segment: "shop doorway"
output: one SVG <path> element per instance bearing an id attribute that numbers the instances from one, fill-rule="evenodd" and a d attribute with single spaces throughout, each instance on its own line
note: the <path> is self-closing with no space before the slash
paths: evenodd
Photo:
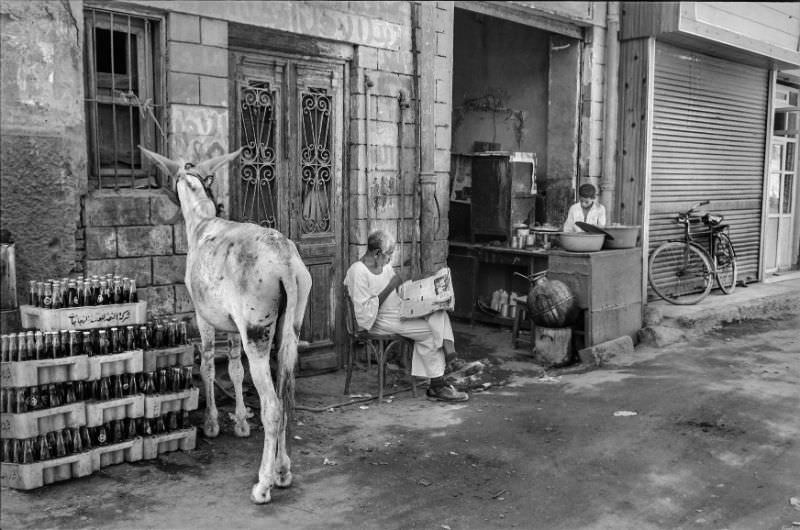
<path id="1" fill-rule="evenodd" d="M 231 174 L 231 218 L 276 229 L 294 241 L 312 275 L 313 287 L 300 338 L 310 343 L 310 348 L 300 354 L 300 369 L 313 371 L 337 368 L 339 363 L 336 293 L 341 282 L 343 256 L 342 181 L 343 169 L 344 99 L 346 64 L 341 61 L 308 58 L 286 54 L 233 51 L 232 55 L 231 126 L 232 148 L 245 147 Z"/>
<path id="2" fill-rule="evenodd" d="M 797 170 L 798 156 L 798 143 L 800 119 L 800 88 L 779 84 L 775 88 L 775 104 L 772 139 L 768 167 L 766 198 L 766 226 L 764 258 L 764 273 L 773 274 L 797 268 L 798 260 L 800 233 L 798 226 L 800 219 L 797 212 L 798 194 Z"/>

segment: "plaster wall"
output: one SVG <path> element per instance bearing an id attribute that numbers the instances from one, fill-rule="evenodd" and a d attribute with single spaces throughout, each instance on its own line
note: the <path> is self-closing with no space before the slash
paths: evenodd
<path id="1" fill-rule="evenodd" d="M 81 195 L 85 192 L 86 152 L 83 95 L 83 67 L 82 63 L 83 27 L 82 4 L 76 1 L 35 1 L 27 2 L 3 1 L 0 5 L 0 172 L 0 223 L 15 239 L 17 289 L 21 300 L 27 300 L 26 287 L 28 280 L 62 277 L 81 270 L 80 242 L 76 246 L 76 230 L 80 221 Z"/>

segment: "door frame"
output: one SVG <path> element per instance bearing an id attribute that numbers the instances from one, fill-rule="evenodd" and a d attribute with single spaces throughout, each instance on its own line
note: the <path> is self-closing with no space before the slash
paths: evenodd
<path id="1" fill-rule="evenodd" d="M 346 332 L 343 313 L 340 306 L 344 270 L 349 266 L 347 249 L 349 241 L 346 237 L 350 232 L 350 166 L 348 154 L 350 150 L 350 127 L 351 113 L 350 104 L 351 60 L 345 54 L 337 53 L 330 56 L 324 54 L 314 55 L 288 49 L 283 40 L 280 45 L 273 48 L 267 45 L 262 49 L 256 49 L 249 46 L 231 46 L 228 51 L 229 69 L 228 83 L 229 87 L 229 129 L 228 133 L 230 146 L 238 145 L 238 125 L 239 113 L 237 107 L 238 94 L 236 73 L 240 58 L 250 59 L 250 66 L 272 67 L 270 58 L 277 57 L 289 60 L 307 61 L 332 65 L 342 69 L 341 95 L 342 99 L 341 150 L 341 173 L 338 228 L 334 233 L 340 244 L 333 257 L 341 264 L 332 281 L 330 308 L 334 317 L 332 344 L 337 360 L 337 369 L 342 367 L 346 350 Z M 291 132 L 281 127 L 276 127 L 276 134 L 279 129 L 283 134 L 274 140 L 284 143 L 281 150 L 285 152 L 291 139 L 285 136 Z M 234 203 L 237 189 L 234 185 L 235 172 L 229 171 L 230 205 Z M 285 112 L 289 99 L 289 94 L 283 92 L 280 103 Z M 314 262 L 314 255 L 306 257 Z"/>

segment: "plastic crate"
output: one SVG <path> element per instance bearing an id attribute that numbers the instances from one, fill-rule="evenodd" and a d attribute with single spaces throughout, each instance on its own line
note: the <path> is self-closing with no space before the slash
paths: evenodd
<path id="1" fill-rule="evenodd" d="M 143 440 L 143 459 L 152 459 L 163 453 L 179 450 L 188 451 L 194 449 L 196 444 L 196 428 L 192 427 L 187 429 L 182 429 L 162 434 L 144 437 Z"/>
<path id="2" fill-rule="evenodd" d="M 143 459 L 143 440 L 140 436 L 133 439 L 118 443 L 106 446 L 100 446 L 90 450 L 91 456 L 92 471 L 97 471 L 104 467 L 125 462 L 134 462 Z"/>
<path id="3" fill-rule="evenodd" d="M 197 409 L 199 398 L 199 388 L 194 388 L 174 393 L 164 394 L 146 395 L 144 398 L 144 418 L 155 418 L 169 412 L 184 410 L 190 411 Z"/>
<path id="4" fill-rule="evenodd" d="M 84 380 L 88 377 L 88 356 L 80 355 L 53 359 L 48 359 L 8 362 L 0 363 L 0 379 L 3 387 L 28 387 L 51 383 Z"/>
<path id="5" fill-rule="evenodd" d="M 69 428 L 79 427 L 86 425 L 86 410 L 84 401 L 57 407 L 23 413 L 4 413 L 0 415 L 0 437 L 12 439 L 22 439 L 35 437 L 48 432 Z"/>
<path id="6" fill-rule="evenodd" d="M 21 490 L 29 490 L 38 488 L 51 483 L 89 475 L 93 472 L 91 451 L 45 461 L 27 464 L 2 463 L 0 467 L 0 485 Z"/>
<path id="7" fill-rule="evenodd" d="M 95 380 L 114 375 L 119 375 L 127 373 L 137 373 L 142 371 L 143 357 L 143 353 L 141 349 L 137 349 L 114 354 L 93 356 L 88 358 L 88 380 Z"/>
<path id="8" fill-rule="evenodd" d="M 143 416 L 144 412 L 144 393 L 105 401 L 92 401 L 86 403 L 86 426 L 91 427 L 98 426 L 113 420 L 118 420 L 126 418 L 138 418 Z"/>
<path id="9" fill-rule="evenodd" d="M 52 331 L 78 329 L 84 330 L 89 329 L 115 327 L 142 324 L 146 322 L 146 301 L 142 301 L 135 303 L 76 307 L 56 309 L 48 309 L 27 305 L 21 305 L 19 309 L 21 318 L 22 327 L 30 329 L 34 328 L 44 331 Z"/>
<path id="10" fill-rule="evenodd" d="M 161 368 L 179 366 L 191 366 L 194 362 L 194 344 L 189 344 L 168 348 L 151 349 L 143 351 L 143 371 L 147 372 L 154 371 Z"/>

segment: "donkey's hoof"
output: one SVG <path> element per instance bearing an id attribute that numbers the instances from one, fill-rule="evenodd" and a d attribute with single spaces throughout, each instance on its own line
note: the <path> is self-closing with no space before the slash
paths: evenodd
<path id="1" fill-rule="evenodd" d="M 250 426 L 248 422 L 245 418 L 236 418 L 234 425 L 234 434 L 238 437 L 250 437 Z"/>
<path id="2" fill-rule="evenodd" d="M 251 499 L 253 503 L 258 504 L 265 504 L 270 502 L 271 498 L 270 492 L 270 488 L 260 483 L 258 483 L 253 486 L 251 494 Z"/>
<path id="3" fill-rule="evenodd" d="M 293 477 L 291 471 L 287 468 L 283 469 L 279 469 L 275 474 L 275 486 L 282 488 L 287 488 L 292 485 Z"/>
<path id="4" fill-rule="evenodd" d="M 209 438 L 213 438 L 218 436 L 219 432 L 219 425 L 217 421 L 211 420 L 206 420 L 204 423 L 203 429 L 205 437 Z"/>

